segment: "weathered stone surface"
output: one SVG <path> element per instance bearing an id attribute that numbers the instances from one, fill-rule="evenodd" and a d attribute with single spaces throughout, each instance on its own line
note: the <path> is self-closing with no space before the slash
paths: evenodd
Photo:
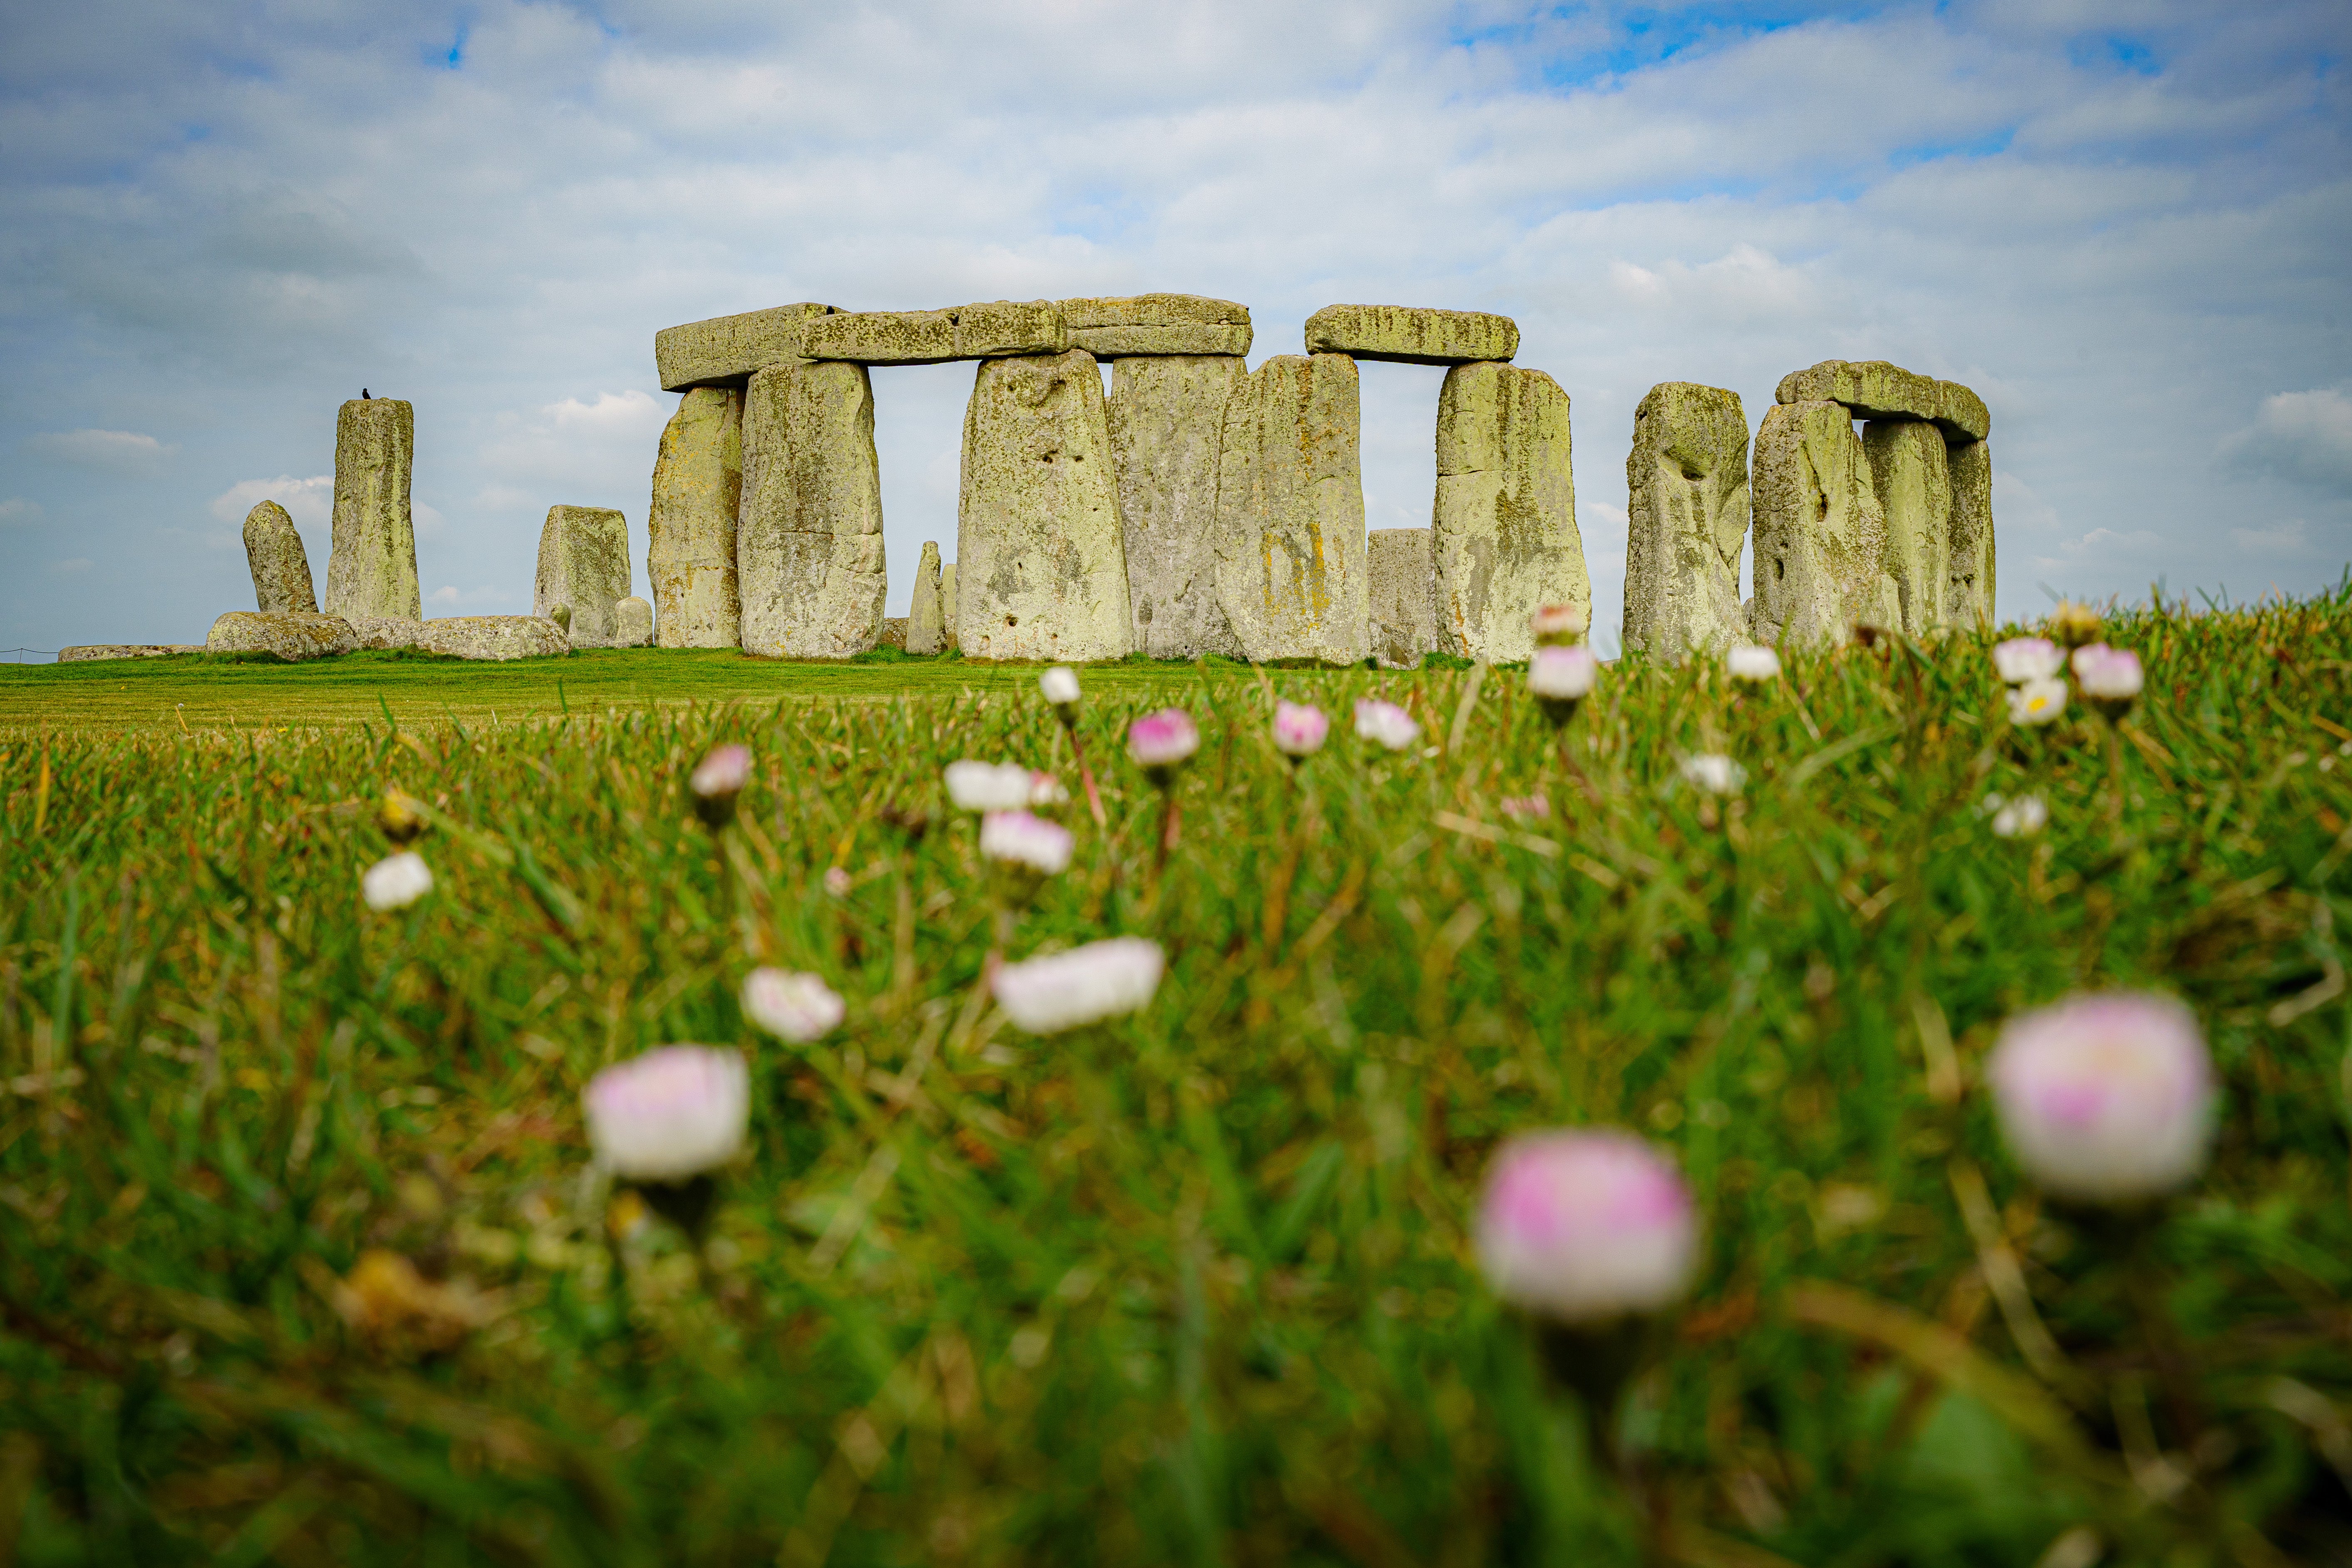
<path id="1" fill-rule="evenodd" d="M 897 648 L 902 651 L 906 649 L 909 622 L 908 617 L 885 617 L 881 622 L 877 646 Z"/>
<path id="2" fill-rule="evenodd" d="M 1738 595 L 1740 563 L 1751 517 L 1748 430 L 1740 399 L 1735 392 L 1695 384 L 1664 383 L 1651 389 L 1637 408 L 1632 451 L 1627 461 L 1628 529 L 1623 645 L 1671 661 L 1746 640 L 1750 627 Z"/>
<path id="3" fill-rule="evenodd" d="M 417 620 L 388 617 L 346 616 L 345 620 L 352 627 L 361 649 L 380 651 L 415 647 L 421 634 L 423 622 Z"/>
<path id="4" fill-rule="evenodd" d="M 846 658 L 877 646 L 887 584 L 877 456 L 874 443 L 871 380 L 863 363 L 793 362 L 755 374 L 747 391 L 743 424 L 743 482 L 737 541 L 741 646 L 747 653 L 771 658 Z"/>
<path id="5" fill-rule="evenodd" d="M 1365 513 L 1360 470 L 1360 399 L 1356 363 L 1344 354 L 1269 357 L 1236 388 L 1226 406 L 1223 429 L 1215 537 L 1217 595 L 1236 639 L 1250 660 L 1311 659 L 1343 665 L 1367 657 L 1369 601 L 1364 556 Z"/>
<path id="6" fill-rule="evenodd" d="M 1416 668 L 1437 645 L 1438 627 L 1432 529 L 1395 529 L 1370 531 L 1366 540 L 1370 652 L 1385 668 Z"/>
<path id="7" fill-rule="evenodd" d="M 944 563 L 940 571 L 940 604 L 945 647 L 951 649 L 960 647 L 959 638 L 957 566 L 954 562 Z"/>
<path id="8" fill-rule="evenodd" d="M 1872 487 L 1870 468 L 1847 407 L 1836 402 L 1778 404 L 1769 412 L 1756 440 L 1754 465 L 1756 563 L 1749 634 L 1756 642 L 1843 643 L 1857 624 L 1893 629 L 1901 623 L 1895 585 L 1885 568 L 1886 522 Z"/>
<path id="9" fill-rule="evenodd" d="M 574 647 L 616 647 L 615 605 L 630 594 L 633 583 L 625 515 L 617 510 L 557 505 L 551 508 L 542 528 L 534 584 L 533 616 L 547 616 L 556 605 L 568 605 L 572 613 L 568 631 Z"/>
<path id="10" fill-rule="evenodd" d="M 263 500 L 250 510 L 244 523 L 243 535 L 258 609 L 262 613 L 317 613 L 318 605 L 303 543 L 289 514 L 274 500 Z"/>
<path id="11" fill-rule="evenodd" d="M 1244 355 L 1253 340 L 1248 310 L 1237 302 L 1191 295 L 1160 293 L 1122 297 L 1065 300 L 1059 302 L 1072 347 L 1086 349 L 1100 359 L 1150 355 Z"/>
<path id="12" fill-rule="evenodd" d="M 654 646 L 654 608 L 646 599 L 632 595 L 617 601 L 614 609 L 614 647 L 640 647 Z"/>
<path id="13" fill-rule="evenodd" d="M 1305 338 L 1307 353 L 1341 353 L 1356 359 L 1428 364 L 1512 360 L 1518 346 L 1518 328 L 1510 318 L 1490 313 L 1376 305 L 1331 305 L 1318 311 L 1306 322 Z"/>
<path id="14" fill-rule="evenodd" d="M 1946 601 L 1952 494 L 1942 433 L 1936 426 L 1920 420 L 1873 420 L 1863 429 L 1863 447 L 1870 467 L 1873 491 L 1885 515 L 1887 535 L 1884 564 L 1895 585 L 1903 632 L 1916 638 L 1947 626 Z"/>
<path id="15" fill-rule="evenodd" d="M 655 334 L 657 374 L 665 391 L 681 391 L 698 386 L 729 385 L 739 387 L 753 372 L 803 354 L 802 339 L 810 321 L 835 313 L 833 307 L 808 301 L 666 328 Z"/>
<path id="16" fill-rule="evenodd" d="M 468 659 L 500 661 L 569 654 L 571 645 L 564 631 L 552 621 L 540 616 L 504 616 L 448 617 L 424 621 L 414 647 L 431 653 Z"/>
<path id="17" fill-rule="evenodd" d="M 1063 352 L 1068 336 L 1056 301 L 1037 300 L 979 302 L 945 310 L 850 312 L 825 317 L 810 324 L 802 351 L 810 359 L 869 363 L 933 363 L 957 360 Z"/>
<path id="18" fill-rule="evenodd" d="M 414 447 L 414 411 L 405 400 L 373 399 L 347 401 L 339 410 L 331 549 L 323 610 L 331 615 L 418 619 L 422 616 L 410 496 Z"/>
<path id="19" fill-rule="evenodd" d="M 1832 360 L 1784 376 L 1776 392 L 1776 402 L 1785 405 L 1811 401 L 1837 401 L 1865 420 L 1910 418 L 1936 422 L 1950 437 L 1982 441 L 1989 435 L 1990 415 L 1980 397 L 1963 384 L 1920 375 L 1885 362 L 1846 362 Z"/>
<path id="20" fill-rule="evenodd" d="M 739 647 L 740 638 L 736 535 L 742 488 L 742 391 L 728 387 L 699 387 L 687 391 L 663 433 L 653 477 L 648 528 L 648 577 L 659 645 L 667 647 Z"/>
<path id="21" fill-rule="evenodd" d="M 947 622 L 941 591 L 941 565 L 937 542 L 927 541 L 923 544 L 914 584 L 903 647 L 909 654 L 928 656 L 943 652 L 947 643 Z"/>
<path id="22" fill-rule="evenodd" d="M 1945 613 L 1951 626 L 1966 630 L 1993 624 L 1995 616 L 1996 571 L 1995 534 L 1991 508 L 1992 472 L 1988 441 L 1948 442 L 1946 458 L 1951 489 Z"/>
<path id="23" fill-rule="evenodd" d="M 217 617 L 209 631 L 205 647 L 211 652 L 263 652 L 290 663 L 352 652 L 360 644 L 352 627 L 341 616 L 312 613 L 231 611 Z"/>
<path id="24" fill-rule="evenodd" d="M 61 649 L 57 657 L 59 663 L 161 657 L 186 653 L 207 652 L 206 645 L 78 645 Z"/>
<path id="25" fill-rule="evenodd" d="M 1069 347 L 1064 318 L 1055 300 L 992 301 L 963 306 L 952 312 L 956 320 L 955 343 L 961 357 L 991 357 L 1061 353 Z"/>
<path id="26" fill-rule="evenodd" d="M 1442 387 L 1436 427 L 1437 474 L 1433 518 L 1437 650 L 1496 663 L 1527 659 L 1536 647 L 1530 617 L 1543 605 L 1573 605 L 1590 613 L 1591 592 L 1576 519 L 1571 457 L 1570 399 L 1548 374 L 1494 363 L 1477 363 L 1450 369 Z"/>
<path id="27" fill-rule="evenodd" d="M 1121 658 L 1131 647 L 1129 595 L 1099 365 L 1083 350 L 1065 353 L 990 361 L 980 368 L 966 416 L 957 562 L 972 569 L 959 586 L 957 641 L 968 658 L 1081 661 Z"/>
<path id="28" fill-rule="evenodd" d="M 1253 342 L 1253 329 L 1245 324 L 1172 324 L 1154 326 L 1106 326 L 1073 330 L 1069 335 L 1071 347 L 1087 350 L 1100 359 L 1114 360 L 1141 356 L 1192 355 L 1245 356 Z"/>
<path id="29" fill-rule="evenodd" d="M 1214 535 L 1223 415 L 1226 403 L 1248 373 L 1239 357 L 1221 355 L 1122 359 L 1115 363 L 1108 420 L 1124 541 L 1134 647 L 1154 658 L 1192 658 L 1212 652 L 1238 658 L 1243 650 L 1229 627 L 1216 592 Z"/>

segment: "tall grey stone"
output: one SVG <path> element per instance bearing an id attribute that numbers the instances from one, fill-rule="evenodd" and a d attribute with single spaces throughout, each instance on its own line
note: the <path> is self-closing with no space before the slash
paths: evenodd
<path id="1" fill-rule="evenodd" d="M 1193 658 L 1209 652 L 1236 657 L 1243 651 L 1229 626 L 1216 593 L 1214 534 L 1219 461 L 1224 405 L 1248 372 L 1238 355 L 1181 355 L 1115 359 L 1108 420 L 1124 536 L 1134 647 L 1154 658 Z"/>
<path id="2" fill-rule="evenodd" d="M 616 604 L 630 594 L 633 583 L 625 515 L 616 510 L 558 505 L 551 507 L 541 531 L 534 584 L 533 616 L 546 616 L 557 605 L 568 605 L 572 613 L 567 633 L 574 647 L 619 647 Z"/>
<path id="3" fill-rule="evenodd" d="M 1991 508 L 1992 472 L 1988 440 L 1948 442 L 1947 463 L 1951 487 L 1945 611 L 1949 625 L 1967 631 L 1992 625 L 1995 615 L 1996 568 L 1994 530 Z"/>
<path id="4" fill-rule="evenodd" d="M 288 512 L 275 500 L 263 500 L 251 509 L 243 525 L 243 538 L 255 590 L 257 611 L 264 613 L 318 613 L 318 605 L 302 541 Z"/>
<path id="5" fill-rule="evenodd" d="M 1946 607 L 1952 495 L 1944 437 L 1936 426 L 1921 419 L 1876 419 L 1864 426 L 1862 437 L 1874 494 L 1884 512 L 1887 532 L 1885 562 L 1895 587 L 1901 613 L 1901 630 L 1916 639 L 1948 625 Z"/>
<path id="6" fill-rule="evenodd" d="M 1575 514 L 1570 397 L 1546 373 L 1488 362 L 1457 365 L 1447 373 L 1441 393 L 1436 427 L 1437 473 L 1431 542 L 1435 588 L 1437 650 L 1494 663 L 1524 660 L 1535 648 L 1530 616 L 1544 605 L 1574 605 L 1590 615 L 1591 591 Z"/>
<path id="7" fill-rule="evenodd" d="M 736 534 L 742 491 L 742 390 L 728 386 L 705 386 L 688 389 L 663 433 L 653 477 L 648 527 L 648 578 L 659 646 L 673 647 L 737 647 L 740 641 Z"/>
<path id="8" fill-rule="evenodd" d="M 873 648 L 878 639 L 887 580 L 870 378 L 862 363 L 793 362 L 761 370 L 750 379 L 744 408 L 742 494 L 736 538 L 741 645 L 747 653 L 771 658 L 845 658 Z"/>
<path id="9" fill-rule="evenodd" d="M 1740 398 L 1732 391 L 1693 384 L 1664 383 L 1651 389 L 1637 408 L 1632 451 L 1627 461 L 1628 531 L 1622 637 L 1627 649 L 1643 649 L 1662 659 L 1678 661 L 1695 651 L 1714 651 L 1747 637 L 1750 628 L 1738 595 L 1740 562 L 1749 527 L 1751 506 L 1748 432 Z"/>
<path id="10" fill-rule="evenodd" d="M 1890 629 L 1899 626 L 1901 614 L 1895 582 L 1885 569 L 1886 523 L 1873 488 L 1870 467 L 1846 406 L 1833 401 L 1777 404 L 1768 414 L 1756 440 L 1754 472 L 1756 559 L 1749 635 L 1758 642 L 1843 644 L 1858 624 Z"/>
<path id="11" fill-rule="evenodd" d="M 945 651 L 947 625 L 941 591 L 941 567 L 937 542 L 926 541 L 922 547 L 912 593 L 904 646 L 909 655 L 930 656 Z"/>
<path id="12" fill-rule="evenodd" d="M 1438 618 L 1432 530 L 1423 529 L 1370 530 L 1366 538 L 1370 654 L 1387 668 L 1416 668 L 1438 644 Z"/>
<path id="13" fill-rule="evenodd" d="M 410 403 L 394 398 L 346 401 L 339 410 L 331 549 L 324 605 L 327 614 L 417 620 L 421 612 L 411 500 L 415 416 Z"/>
<path id="14" fill-rule="evenodd" d="M 948 649 L 959 648 L 959 605 L 957 563 L 949 561 L 941 566 L 940 590 L 944 644 Z"/>
<path id="15" fill-rule="evenodd" d="M 1101 374 L 1094 356 L 1077 349 L 1065 353 L 988 360 L 976 375 L 964 429 L 958 542 L 959 587 L 957 641 L 968 658 L 1084 661 L 1120 658 L 1131 648 L 1129 584 Z"/>
<path id="16" fill-rule="evenodd" d="M 1364 558 L 1365 513 L 1360 470 L 1360 396 L 1356 364 L 1343 353 L 1269 357 L 1236 388 L 1226 406 L 1222 440 L 1215 544 L 1217 596 L 1236 639 L 1250 660 L 1304 659 L 1350 665 L 1367 657 L 1369 597 Z"/>

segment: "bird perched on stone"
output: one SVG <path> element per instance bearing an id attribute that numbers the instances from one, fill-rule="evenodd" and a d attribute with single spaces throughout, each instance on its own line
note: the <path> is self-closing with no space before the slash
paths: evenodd
<path id="1" fill-rule="evenodd" d="M 371 395 L 367 388 L 362 387 L 362 400 L 372 400 Z"/>

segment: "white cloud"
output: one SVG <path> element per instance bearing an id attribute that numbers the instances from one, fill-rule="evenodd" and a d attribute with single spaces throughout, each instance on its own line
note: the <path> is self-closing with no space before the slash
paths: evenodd
<path id="1" fill-rule="evenodd" d="M 2264 400 L 2252 425 L 2224 438 L 2218 453 L 2224 468 L 2236 473 L 2281 478 L 2336 494 L 2352 496 L 2352 399 L 2336 388 L 2276 394 Z"/>
<path id="2" fill-rule="evenodd" d="M 88 428 L 66 432 L 39 433 L 27 437 L 23 445 L 35 454 L 91 468 L 134 473 L 152 470 L 167 457 L 179 449 L 176 445 L 165 444 L 150 435 L 126 431 Z"/>
<path id="3" fill-rule="evenodd" d="M 605 499 L 616 495 L 634 498 L 633 510 L 642 526 L 654 447 L 675 406 L 675 400 L 632 388 L 622 392 L 600 392 L 591 401 L 567 397 L 524 414 L 503 413 L 496 417 L 493 433 L 478 449 L 477 463 L 494 481 L 486 490 L 520 513 L 555 504 L 620 504 Z"/>
<path id="4" fill-rule="evenodd" d="M 240 480 L 208 503 L 209 515 L 222 522 L 240 525 L 254 506 L 264 500 L 274 500 L 286 510 L 298 527 L 320 527 L 331 521 L 335 478 L 331 473 L 299 479 L 282 474 L 274 479 Z"/>
<path id="5" fill-rule="evenodd" d="M 44 509 L 35 502 L 22 498 L 9 498 L 0 501 L 0 526 L 14 525 L 23 526 L 36 523 L 44 514 Z"/>

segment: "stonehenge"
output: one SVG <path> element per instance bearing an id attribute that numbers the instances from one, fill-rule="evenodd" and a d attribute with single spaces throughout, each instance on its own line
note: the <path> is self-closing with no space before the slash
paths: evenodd
<path id="1" fill-rule="evenodd" d="M 1493 663 L 1529 658 L 1535 647 L 1531 616 L 1545 605 L 1571 605 L 1590 614 L 1591 592 L 1575 515 L 1569 396 L 1549 374 L 1486 360 L 1454 365 L 1443 383 L 1436 425 L 1436 479 L 1431 545 L 1435 589 L 1435 649 L 1451 655 Z"/>
<path id="2" fill-rule="evenodd" d="M 1215 591 L 1213 535 L 1225 405 L 1248 372 L 1240 353 L 1177 353 L 1115 358 L 1108 414 L 1133 622 L 1131 647 L 1155 658 L 1242 654 Z M 1250 328 L 1238 329 L 1245 345 Z"/>
<path id="3" fill-rule="evenodd" d="M 360 645 L 351 626 L 341 616 L 318 613 L 229 611 L 215 618 L 205 643 L 207 652 L 266 653 L 284 662 L 298 662 L 352 652 Z"/>
<path id="4" fill-rule="evenodd" d="M 1433 530 L 1413 528 L 1370 531 L 1366 541 L 1370 656 L 1384 668 L 1415 668 L 1438 645 L 1438 612 L 1433 588 Z"/>
<path id="5" fill-rule="evenodd" d="M 1745 640 L 1750 628 L 1739 595 L 1740 562 L 1750 523 L 1749 437 L 1740 399 L 1734 391 L 1686 383 L 1664 383 L 1652 388 L 1637 407 L 1632 453 L 1627 459 L 1628 536 L 1622 631 L 1623 645 L 1671 661 Z"/>
<path id="6" fill-rule="evenodd" d="M 654 612 L 651 604 L 644 598 L 632 595 L 617 601 L 614 606 L 614 647 L 637 647 L 654 646 Z"/>
<path id="7" fill-rule="evenodd" d="M 687 387 L 659 441 L 647 519 L 647 571 L 658 646 L 668 647 L 737 647 L 740 642 L 737 552 L 737 524 L 742 488 L 743 389 L 724 384 Z M 715 355 L 699 362 L 706 369 Z"/>
<path id="8" fill-rule="evenodd" d="M 1224 409 L 1214 531 L 1217 601 L 1244 656 L 1255 662 L 1297 658 L 1347 665 L 1367 658 L 1369 598 L 1365 570 L 1365 510 L 1360 474 L 1360 398 L 1356 361 L 1343 353 L 1271 356 L 1237 385 Z"/>
<path id="9" fill-rule="evenodd" d="M 317 613 L 319 608 L 304 546 L 289 515 L 274 500 L 263 500 L 249 510 L 243 526 L 243 538 L 255 590 L 257 611 L 264 613 Z"/>
<path id="10" fill-rule="evenodd" d="M 864 363 L 796 359 L 772 365 L 749 376 L 744 406 L 742 488 L 736 543 L 741 646 L 748 653 L 769 658 L 843 658 L 871 649 L 878 639 L 886 584 L 878 463 L 874 444 L 871 384 Z"/>
<path id="11" fill-rule="evenodd" d="M 568 637 L 572 647 L 622 647 L 616 617 L 617 605 L 630 595 L 632 581 L 625 520 L 619 510 L 557 504 L 550 509 L 541 531 L 534 584 L 533 616 L 548 616 L 558 604 L 569 607 Z"/>
<path id="12" fill-rule="evenodd" d="M 414 410 L 406 400 L 364 398 L 342 403 L 338 416 L 331 558 L 323 609 L 328 615 L 422 618 L 410 493 L 414 447 Z"/>
<path id="13" fill-rule="evenodd" d="M 947 644 L 947 623 L 942 591 L 942 570 L 937 542 L 929 541 L 922 545 L 902 647 L 911 655 L 934 655 L 943 652 Z"/>

